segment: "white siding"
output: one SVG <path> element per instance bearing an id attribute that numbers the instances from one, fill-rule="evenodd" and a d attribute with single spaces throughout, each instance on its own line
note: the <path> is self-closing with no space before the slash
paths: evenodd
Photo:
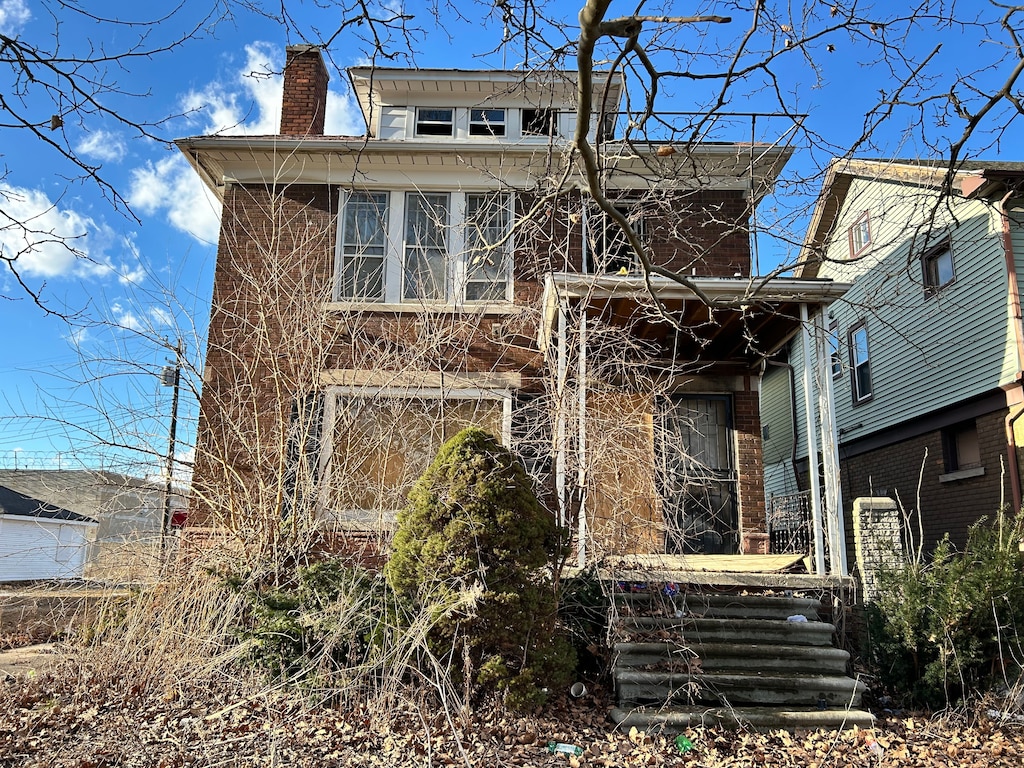
<path id="1" fill-rule="evenodd" d="M 406 138 L 408 119 L 410 108 L 404 107 L 385 106 L 379 110 L 377 135 L 377 139 L 394 140 Z"/>
<path id="2" fill-rule="evenodd" d="M 0 582 L 51 579 L 81 578 L 84 571 L 85 557 L 91 532 L 96 528 L 95 523 L 82 523 L 31 517 L 0 515 Z"/>

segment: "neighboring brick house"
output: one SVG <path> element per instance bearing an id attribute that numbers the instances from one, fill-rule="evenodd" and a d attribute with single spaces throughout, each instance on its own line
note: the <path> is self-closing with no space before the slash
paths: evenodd
<path id="1" fill-rule="evenodd" d="M 1019 510 L 1021 502 L 1021 447 L 1024 443 L 1024 331 L 1021 324 L 1021 274 L 1024 269 L 1024 163 L 969 161 L 956 173 L 951 194 L 941 193 L 946 164 L 904 160 L 834 161 L 823 187 L 806 241 L 801 276 L 827 276 L 854 283 L 844 300 L 833 305 L 822 323 L 829 336 L 833 360 L 829 377 L 834 388 L 843 495 L 848 513 L 855 497 L 893 497 L 909 513 L 921 510 L 920 526 L 913 517 L 907 531 L 929 548 L 948 532 L 955 544 L 963 545 L 968 527 L 980 517 L 994 515 L 1002 503 Z M 783 496 L 803 488 L 807 475 L 805 431 L 793 425 L 791 402 L 803 401 L 801 340 L 796 338 L 764 378 L 762 412 L 771 437 L 765 442 L 767 495 Z"/>
<path id="2" fill-rule="evenodd" d="M 829 279 L 751 279 L 750 216 L 789 154 L 771 145 L 708 143 L 677 153 L 669 144 L 616 140 L 614 114 L 595 118 L 605 192 L 645 243 L 653 264 L 683 277 L 642 276 L 622 230 L 585 195 L 570 152 L 576 121 L 576 73 L 351 68 L 348 76 L 368 128 L 366 137 L 323 136 L 327 73 L 317 48 L 296 45 L 288 49 L 280 136 L 183 138 L 177 145 L 224 203 L 201 409 L 194 491 L 201 516 L 234 528 L 279 529 L 306 518 L 354 539 L 373 531 L 385 537 L 408 490 L 443 440 L 468 423 L 489 428 L 520 454 L 558 521 L 575 530 L 579 561 L 607 553 L 735 553 L 759 544 L 765 522 L 758 395 L 762 359 L 799 330 L 799 314 L 827 303 L 841 292 Z M 595 103 L 616 111 L 624 88 L 620 77 L 597 73 Z"/>

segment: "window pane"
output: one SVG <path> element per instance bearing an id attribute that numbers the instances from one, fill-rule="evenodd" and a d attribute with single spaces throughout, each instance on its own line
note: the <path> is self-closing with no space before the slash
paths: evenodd
<path id="1" fill-rule="evenodd" d="M 384 258 L 352 258 L 345 261 L 342 279 L 342 295 L 346 298 L 369 300 L 380 300 L 384 295 L 383 270 Z"/>
<path id="2" fill-rule="evenodd" d="M 417 109 L 416 134 L 422 135 L 453 136 L 453 110 L 449 108 L 440 108 L 424 109 Z"/>
<path id="3" fill-rule="evenodd" d="M 940 246 L 940 250 L 935 251 L 925 257 L 925 274 L 926 288 L 934 290 L 942 287 L 953 281 L 954 277 L 953 261 L 952 254 L 948 246 Z"/>
<path id="4" fill-rule="evenodd" d="M 470 135 L 505 136 L 505 109 L 471 109 L 470 114 Z"/>
<path id="5" fill-rule="evenodd" d="M 851 335 L 851 350 L 854 373 L 855 400 L 861 400 L 867 398 L 872 394 L 871 376 L 867 329 L 862 327 L 853 331 Z"/>
<path id="6" fill-rule="evenodd" d="M 556 114 L 553 110 L 528 108 L 522 110 L 522 135 L 548 136 L 554 136 L 557 134 L 556 127 Z"/>
<path id="7" fill-rule="evenodd" d="M 509 196 L 502 194 L 466 194 L 465 232 L 467 285 L 466 290 L 466 300 L 472 301 L 491 300 L 505 299 L 508 277 L 508 244 L 503 241 L 510 227 Z"/>
<path id="8" fill-rule="evenodd" d="M 409 299 L 442 300 L 446 299 L 447 264 L 448 258 L 447 239 L 449 195 L 445 194 L 423 194 L 411 193 L 407 195 L 406 216 L 406 232 L 403 297 Z"/>
<path id="9" fill-rule="evenodd" d="M 346 200 L 342 223 L 342 270 L 340 290 L 341 297 L 369 300 L 382 300 L 384 295 L 383 265 L 386 248 L 387 210 L 387 193 L 352 192 Z"/>

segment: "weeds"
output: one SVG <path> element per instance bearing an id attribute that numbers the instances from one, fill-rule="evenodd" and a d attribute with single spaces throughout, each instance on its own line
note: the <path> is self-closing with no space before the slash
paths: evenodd
<path id="1" fill-rule="evenodd" d="M 1023 660 L 1020 630 L 1024 621 L 1024 557 L 1018 547 L 1024 533 L 1024 515 L 1010 519 L 1002 511 L 993 520 L 981 520 L 971 527 L 965 549 L 958 553 L 945 538 L 929 556 L 917 557 L 881 572 L 879 598 L 867 607 L 871 654 L 884 682 L 913 702 L 929 706 L 948 706 L 994 686 L 1011 687 L 1019 678 Z"/>

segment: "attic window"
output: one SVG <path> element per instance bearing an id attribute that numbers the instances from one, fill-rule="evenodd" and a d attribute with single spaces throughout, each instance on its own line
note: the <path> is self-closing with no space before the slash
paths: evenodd
<path id="1" fill-rule="evenodd" d="M 498 137 L 505 136 L 506 130 L 506 114 L 504 109 L 470 109 L 470 117 L 469 132 L 471 136 L 494 136 Z"/>
<path id="2" fill-rule="evenodd" d="M 522 111 L 522 135 L 527 136 L 544 136 L 551 137 L 557 135 L 557 113 L 551 109 L 525 108 Z"/>
<path id="3" fill-rule="evenodd" d="M 452 136 L 454 123 L 453 118 L 454 109 L 450 108 L 417 108 L 416 113 L 416 119 L 415 132 L 417 136 Z"/>
<path id="4" fill-rule="evenodd" d="M 866 210 L 850 228 L 848 233 L 850 252 L 850 257 L 854 258 L 861 255 L 864 250 L 871 244 L 871 230 L 869 218 L 869 214 Z"/>

